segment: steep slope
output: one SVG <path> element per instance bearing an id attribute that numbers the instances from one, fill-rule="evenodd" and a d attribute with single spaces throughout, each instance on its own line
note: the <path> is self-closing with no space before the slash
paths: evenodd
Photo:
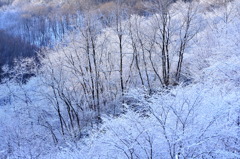
<path id="1" fill-rule="evenodd" d="M 147 83 L 145 79 L 142 87 L 138 69 L 135 65 L 131 64 L 133 55 L 132 40 L 128 30 L 130 22 L 142 22 L 138 26 L 140 31 L 151 37 L 153 31 L 149 29 L 158 15 L 148 17 L 132 16 L 130 20 L 122 21 L 124 28 L 124 63 L 123 69 L 127 72 L 122 76 L 127 79 L 128 85 L 124 99 L 124 105 L 119 105 L 122 101 L 118 69 L 119 63 L 118 40 L 118 33 L 115 27 L 107 28 L 97 32 L 101 25 L 96 19 L 87 22 L 91 23 L 91 29 L 80 28 L 66 37 L 65 41 L 54 48 L 46 50 L 48 56 L 43 56 L 43 66 L 37 76 L 33 78 L 26 84 L 11 82 L 1 85 L 0 104 L 0 141 L 0 158 L 79 158 L 84 159 L 95 158 L 106 159 L 116 158 L 120 159 L 133 158 L 240 158 L 239 140 L 240 128 L 239 114 L 240 86 L 240 55 L 239 51 L 240 33 L 240 20 L 239 11 L 240 3 L 236 1 L 230 3 L 222 8 L 210 8 L 205 4 L 197 3 L 196 19 L 193 24 L 193 31 L 198 27 L 198 32 L 186 49 L 184 57 L 181 80 L 177 86 L 172 86 L 167 89 L 161 87 L 152 67 L 148 64 L 148 68 L 151 85 L 154 89 L 150 92 L 146 89 Z M 97 80 L 102 87 L 100 97 L 102 121 L 96 123 L 96 111 L 91 106 L 92 99 L 90 88 L 96 87 L 96 82 L 91 86 L 91 77 L 102 77 Z M 98 55 L 103 56 L 97 56 L 100 75 L 90 70 L 88 62 L 94 63 L 93 53 L 89 61 L 85 53 L 88 40 L 84 41 L 85 35 L 91 35 L 96 43 Z M 175 12 L 173 22 L 178 22 L 172 29 L 174 37 L 171 47 L 172 57 L 177 56 L 174 51 L 179 45 L 178 27 L 186 12 L 183 7 Z M 24 73 L 24 64 L 30 64 L 31 60 L 26 60 L 18 66 L 18 77 Z M 144 43 L 146 47 L 151 45 L 151 39 L 145 38 Z M 70 66 L 82 67 L 84 71 L 74 70 Z M 176 67 L 176 58 L 172 58 L 172 67 Z M 156 56 L 154 65 L 159 66 L 158 58 Z M 176 7 L 189 5 L 179 2 Z M 81 83 L 87 82 L 85 88 Z M 81 120 L 78 124 L 77 116 Z M 65 122 L 61 129 L 61 122 Z M 134 34 L 137 29 L 132 29 Z M 131 37 L 137 38 L 137 34 Z M 145 65 L 141 65 L 141 70 Z M 89 93 L 84 95 L 84 91 Z"/>

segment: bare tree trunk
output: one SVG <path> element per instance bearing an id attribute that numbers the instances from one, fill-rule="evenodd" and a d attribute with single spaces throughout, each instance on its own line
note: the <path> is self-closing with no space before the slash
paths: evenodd
<path id="1" fill-rule="evenodd" d="M 138 70 L 138 72 L 142 86 L 144 86 L 144 82 L 142 74 L 140 69 L 139 62 L 139 55 L 137 47 L 136 41 L 133 36 L 133 34 L 132 25 L 130 21 L 129 24 L 130 29 L 129 27 L 130 34 L 131 42 L 131 43 L 133 51 L 133 57 L 135 61 L 137 70 Z"/>
<path id="2" fill-rule="evenodd" d="M 124 86 L 123 71 L 123 28 L 122 24 L 123 14 L 123 6 L 122 8 L 123 2 L 120 0 L 118 0 L 117 2 L 117 6 L 116 10 L 117 9 L 115 14 L 116 18 L 116 23 L 117 33 L 119 44 L 119 59 L 120 57 L 119 66 L 120 80 L 121 94 L 123 97 L 124 93 L 124 88 L 125 90 Z"/>

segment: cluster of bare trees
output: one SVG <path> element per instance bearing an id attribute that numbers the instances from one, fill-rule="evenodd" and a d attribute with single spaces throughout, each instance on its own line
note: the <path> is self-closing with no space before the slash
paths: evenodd
<path id="1" fill-rule="evenodd" d="M 93 126 L 97 123 L 101 122 L 101 113 L 107 113 L 118 114 L 122 109 L 121 103 L 124 103 L 124 94 L 129 88 L 140 87 L 147 89 L 150 93 L 160 88 L 168 88 L 182 81 L 184 57 L 185 52 L 192 39 L 197 33 L 199 28 L 199 24 L 196 19 L 198 15 L 196 5 L 191 3 L 181 3 L 183 10 L 178 10 L 167 1 L 157 1 L 153 12 L 159 11 L 150 17 L 142 17 L 135 15 L 130 15 L 119 0 L 111 14 L 99 14 L 99 12 L 86 11 L 78 28 L 74 33 L 67 38 L 66 42 L 56 47 L 54 51 L 47 51 L 43 58 L 43 67 L 42 71 L 43 83 L 49 90 L 43 93 L 55 108 L 59 118 L 62 135 L 70 134 L 77 138 L 84 127 L 89 124 Z"/>
<path id="2" fill-rule="evenodd" d="M 46 1 L 42 3 L 23 1 L 15 1 L 14 3 L 19 5 L 20 9 L 20 20 L 13 29 L 10 29 L 9 32 L 15 32 L 20 35 L 22 39 L 26 40 L 32 44 L 40 46 L 51 46 L 52 43 L 56 41 L 62 40 L 64 35 L 66 32 L 74 30 L 75 26 L 79 25 L 81 22 L 82 14 L 90 10 L 93 12 L 99 12 L 99 11 L 103 14 L 107 12 L 112 13 L 112 9 L 121 6 L 121 9 L 125 8 L 129 14 L 133 13 L 138 14 L 152 14 L 159 9 L 155 10 L 153 9 L 156 4 L 158 5 L 166 2 L 162 1 L 156 0 L 140 0 L 142 1 L 134 0 L 85 0 L 78 1 L 74 0 L 70 1 L 65 1 L 61 4 L 53 0 L 51 1 Z M 166 3 L 170 4 L 176 1 L 171 0 Z"/>
<path id="3" fill-rule="evenodd" d="M 94 14 L 100 14 L 99 18 L 104 27 L 109 26 L 117 25 L 117 29 L 119 41 L 120 56 L 124 55 L 123 54 L 121 49 L 123 40 L 121 21 L 127 18 L 130 14 L 134 13 L 147 12 L 150 14 L 152 14 L 159 9 L 167 7 L 162 5 L 162 1 L 149 1 L 145 0 L 141 1 L 131 0 L 132 1 L 121 0 L 117 1 L 113 0 L 109 1 L 100 1 L 96 0 L 88 1 L 83 0 L 81 1 L 74 1 L 68 2 L 70 3 L 65 2 L 61 4 L 61 8 L 57 7 L 57 3 L 54 1 L 47 1 L 43 4 L 35 3 L 32 2 L 28 4 L 28 1 L 24 2 L 24 1 L 19 2 L 20 7 L 21 5 L 21 9 L 19 13 L 20 18 L 16 25 L 11 27 L 12 28 L 7 28 L 7 33 L 13 34 L 18 37 L 31 44 L 39 47 L 46 46 L 53 46 L 55 41 L 61 41 L 66 33 L 75 29 L 82 23 L 82 19 L 85 13 L 90 12 L 94 12 Z M 123 79 L 121 79 L 121 87 L 123 93 L 124 86 Z M 154 11 L 153 4 L 158 4 L 159 7 Z M 168 78 L 167 73 L 163 78 Z M 169 5 L 174 1 L 168 1 Z M 17 4 L 18 2 L 16 1 L 13 3 Z M 34 52 L 31 56 L 35 56 Z"/>
<path id="4" fill-rule="evenodd" d="M 81 18 L 81 14 L 75 9 L 68 6 L 67 8 L 60 9 L 58 10 L 49 6 L 45 7 L 44 5 L 34 5 L 32 6 L 28 6 L 22 11 L 20 21 L 21 19 L 20 24 L 18 24 L 19 29 L 17 31 L 21 38 L 26 40 L 33 44 L 40 46 L 49 46 L 53 45 L 54 42 L 62 40 L 64 35 L 65 34 L 75 28 L 73 27 L 78 25 Z M 74 11 L 70 10 L 73 9 Z"/>

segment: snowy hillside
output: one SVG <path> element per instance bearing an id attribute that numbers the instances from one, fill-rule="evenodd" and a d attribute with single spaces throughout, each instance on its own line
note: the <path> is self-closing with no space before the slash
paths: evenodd
<path id="1" fill-rule="evenodd" d="M 64 159 L 160 159 L 204 158 L 235 159 L 240 158 L 240 35 L 240 3 L 236 0 L 226 3 L 208 2 L 204 1 L 187 3 L 179 1 L 168 6 L 168 10 L 161 8 L 149 16 L 128 15 L 124 9 L 118 6 L 111 16 L 105 19 L 103 15 L 98 12 L 88 12 L 81 16 L 81 23 L 73 30 L 64 35 L 64 40 L 50 48 L 44 48 L 39 57 L 41 63 L 37 63 L 32 59 L 24 59 L 15 66 L 14 71 L 5 66 L 4 71 L 13 71 L 11 80 L 0 85 L 0 158 L 13 159 L 17 158 Z M 26 71 L 35 74 L 27 83 L 21 82 Z"/>

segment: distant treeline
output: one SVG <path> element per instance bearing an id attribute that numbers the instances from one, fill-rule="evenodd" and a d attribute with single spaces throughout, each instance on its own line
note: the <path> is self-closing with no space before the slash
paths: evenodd
<path id="1" fill-rule="evenodd" d="M 38 47 L 32 45 L 18 37 L 15 37 L 8 34 L 5 31 L 1 30 L 0 31 L 0 80 L 1 82 L 2 78 L 7 76 L 8 75 L 3 73 L 2 67 L 3 65 L 7 65 L 11 68 L 14 67 L 14 61 L 16 61 L 23 58 L 32 57 L 36 57 L 37 51 L 39 50 Z"/>

